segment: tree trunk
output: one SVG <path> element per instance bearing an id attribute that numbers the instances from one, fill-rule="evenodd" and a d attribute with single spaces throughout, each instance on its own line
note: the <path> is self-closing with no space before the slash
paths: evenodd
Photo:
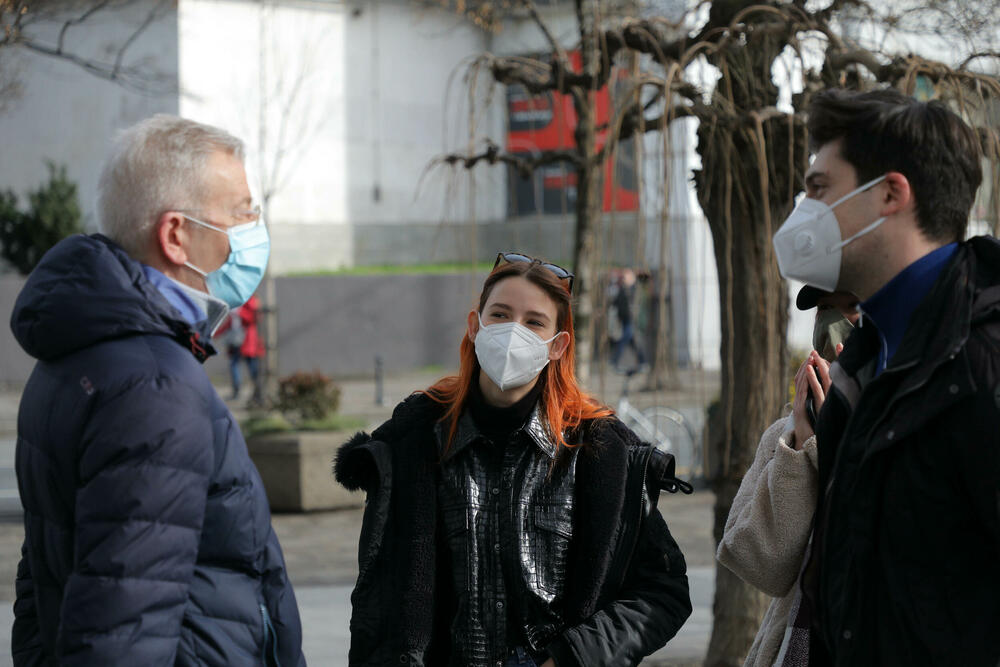
<path id="1" fill-rule="evenodd" d="M 655 316 L 653 331 L 652 368 L 648 378 L 646 389 L 655 390 L 678 386 L 677 377 L 677 364 L 673 313 L 671 300 L 672 288 L 670 257 L 671 253 L 669 227 L 670 221 L 666 211 L 670 198 L 664 197 L 664 213 L 661 217 L 660 226 L 659 259 L 656 274 L 656 285 L 653 291 L 654 306 L 650 313 Z M 665 179 L 664 188 L 670 188 L 670 179 Z"/>
<path id="2" fill-rule="evenodd" d="M 579 381 L 584 385 L 589 381 L 594 349 L 594 302 L 596 279 L 596 235 L 600 233 L 600 202 L 601 180 L 600 165 L 591 159 L 576 171 L 577 177 L 576 222 L 574 250 L 574 325 L 576 344 L 576 370 Z M 582 155 L 593 156 L 596 142 L 595 117 L 592 98 L 586 90 L 575 96 L 575 104 L 578 120 L 575 135 L 578 152 Z"/>
<path id="3" fill-rule="evenodd" d="M 740 667 L 754 639 L 770 600 L 767 596 L 744 582 L 724 566 L 716 564 L 716 584 L 713 606 L 714 623 L 709 647 L 705 662 L 706 667 Z M 716 495 L 713 533 L 717 546 L 721 539 L 731 505 L 739 486 L 738 481 L 725 480 L 712 484 Z"/>
<path id="4" fill-rule="evenodd" d="M 577 87 L 571 92 L 578 121 L 574 133 L 577 153 L 582 160 L 577 170 L 576 224 L 574 250 L 574 295 L 576 303 L 574 310 L 574 327 L 576 346 L 576 372 L 579 380 L 583 385 L 589 381 L 595 344 L 594 324 L 596 273 L 596 236 L 603 233 L 600 224 L 601 200 L 601 162 L 596 159 L 597 122 L 593 91 Z M 599 66 L 600 46 L 597 40 L 596 7 L 589 7 L 587 0 L 575 0 L 575 6 L 580 42 L 581 66 L 584 73 L 595 74 Z"/>
<path id="5" fill-rule="evenodd" d="M 703 168 L 696 176 L 699 199 L 712 231 L 720 288 L 722 389 L 709 456 L 710 468 L 706 471 L 716 494 L 715 515 L 715 537 L 718 544 L 742 477 L 752 462 L 762 431 L 780 415 L 781 408 L 787 401 L 788 372 L 785 348 L 789 301 L 786 285 L 778 273 L 771 242 L 774 230 L 791 208 L 793 187 L 807 164 L 804 135 L 785 119 L 775 119 L 772 123 L 751 128 L 743 124 L 702 123 L 698 132 Z M 769 599 L 721 566 L 717 566 L 713 632 L 705 664 L 710 667 L 741 666 L 758 628 Z"/>

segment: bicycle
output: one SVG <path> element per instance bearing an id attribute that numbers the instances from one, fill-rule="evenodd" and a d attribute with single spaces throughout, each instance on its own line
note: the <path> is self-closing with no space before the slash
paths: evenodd
<path id="1" fill-rule="evenodd" d="M 652 406 L 641 410 L 633 405 L 628 397 L 628 387 L 630 379 L 637 373 L 639 369 L 632 369 L 625 372 L 621 396 L 616 408 L 616 416 L 643 441 L 653 444 L 659 449 L 674 456 L 678 476 L 693 477 L 701 474 L 701 454 L 694 431 L 690 423 L 681 412 L 666 406 Z"/>

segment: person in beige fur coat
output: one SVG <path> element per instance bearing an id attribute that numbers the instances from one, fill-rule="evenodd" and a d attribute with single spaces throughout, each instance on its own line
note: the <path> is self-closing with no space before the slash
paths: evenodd
<path id="1" fill-rule="evenodd" d="M 802 311 L 817 306 L 813 340 L 814 349 L 796 373 L 795 396 L 791 413 L 773 423 L 762 435 L 753 463 L 745 475 L 731 508 L 717 554 L 719 562 L 750 584 L 773 598 L 745 662 L 745 667 L 808 665 L 808 645 L 793 641 L 791 629 L 800 597 L 797 582 L 810 536 L 817 495 L 818 455 L 806 398 L 811 392 L 815 419 L 830 384 L 828 369 L 858 317 L 856 296 L 846 293 L 827 293 L 808 286 L 801 289 L 795 303 Z"/>

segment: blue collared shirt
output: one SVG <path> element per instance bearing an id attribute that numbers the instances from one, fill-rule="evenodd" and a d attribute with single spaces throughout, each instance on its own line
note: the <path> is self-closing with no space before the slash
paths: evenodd
<path id="1" fill-rule="evenodd" d="M 207 320 L 207 314 L 177 283 L 161 272 L 150 266 L 143 264 L 142 268 L 146 277 L 189 324 L 194 325 Z"/>
<path id="2" fill-rule="evenodd" d="M 865 319 L 873 320 L 881 341 L 876 376 L 883 371 L 898 349 L 914 312 L 927 295 L 934 283 L 957 249 L 958 243 L 950 243 L 931 252 L 909 265 L 860 306 L 863 315 L 862 327 Z"/>

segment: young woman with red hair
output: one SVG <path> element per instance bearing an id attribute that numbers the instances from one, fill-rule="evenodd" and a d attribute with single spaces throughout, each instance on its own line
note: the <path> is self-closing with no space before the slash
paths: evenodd
<path id="1" fill-rule="evenodd" d="M 573 276 L 562 268 L 520 254 L 502 253 L 484 285 L 477 308 L 469 313 L 459 372 L 402 401 L 389 420 L 370 435 L 360 433 L 339 450 L 334 468 L 338 482 L 368 494 L 359 550 L 359 576 L 352 598 L 350 665 L 545 667 L 634 665 L 671 639 L 691 612 L 684 559 L 656 506 L 660 490 L 691 492 L 689 486 L 674 477 L 673 458 L 640 441 L 610 411 L 581 390 L 575 380 L 571 292 Z"/>

